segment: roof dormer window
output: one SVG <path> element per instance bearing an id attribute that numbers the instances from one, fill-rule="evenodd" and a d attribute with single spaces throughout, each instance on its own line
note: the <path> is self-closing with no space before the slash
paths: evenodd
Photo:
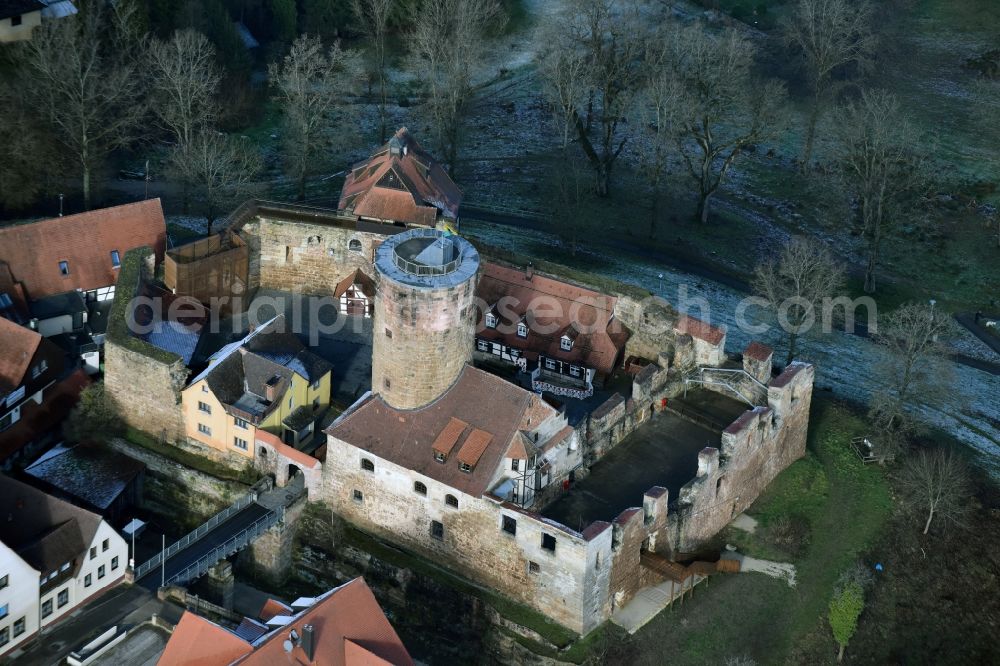
<path id="1" fill-rule="evenodd" d="M 517 333 L 518 337 L 525 338 L 528 336 L 528 328 L 525 322 L 518 322 L 517 329 Z"/>
<path id="2" fill-rule="evenodd" d="M 465 473 L 471 473 L 474 468 L 474 466 L 463 462 L 464 463 L 460 463 L 460 470 Z"/>
<path id="3" fill-rule="evenodd" d="M 488 328 L 495 329 L 497 325 L 497 318 L 492 312 L 488 312 L 485 316 L 485 323 Z"/>
<path id="4" fill-rule="evenodd" d="M 119 268 L 121 264 L 119 250 L 112 250 L 110 253 L 112 265 L 113 268 Z"/>
<path id="5" fill-rule="evenodd" d="M 435 461 L 439 463 L 445 463 L 447 460 L 447 455 L 443 453 L 439 452 L 435 452 L 434 457 Z"/>
<path id="6" fill-rule="evenodd" d="M 60 274 L 67 277 L 70 273 L 69 268 L 68 261 L 60 261 L 59 266 Z"/>
<path id="7" fill-rule="evenodd" d="M 560 346 L 561 350 L 566 351 L 572 350 L 573 345 L 573 341 L 568 335 L 563 335 L 560 339 Z"/>

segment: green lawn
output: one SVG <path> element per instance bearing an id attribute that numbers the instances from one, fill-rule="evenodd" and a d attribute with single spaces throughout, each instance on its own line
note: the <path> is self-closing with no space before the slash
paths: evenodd
<path id="1" fill-rule="evenodd" d="M 690 600 L 660 615 L 620 649 L 619 664 L 636 658 L 636 654 L 655 654 L 658 649 L 671 664 L 722 664 L 727 657 L 749 654 L 761 664 L 782 663 L 805 645 L 813 652 L 835 654 L 824 619 L 830 595 L 840 573 L 858 561 L 859 555 L 872 545 L 892 510 L 888 484 L 880 467 L 864 466 L 849 447 L 850 439 L 868 428 L 863 419 L 845 407 L 825 399 L 814 399 L 807 456 L 783 471 L 748 512 L 761 522 L 754 536 L 731 530 L 726 535 L 727 542 L 736 544 L 742 551 L 771 558 L 783 554 L 767 541 L 768 525 L 782 517 L 791 517 L 808 522 L 809 544 L 795 561 L 797 569 L 797 586 L 790 589 L 785 582 L 756 573 L 713 577 L 708 586 L 699 586 Z"/>

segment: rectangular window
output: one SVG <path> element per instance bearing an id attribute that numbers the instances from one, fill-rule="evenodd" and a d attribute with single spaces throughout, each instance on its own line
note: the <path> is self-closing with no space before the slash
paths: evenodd
<path id="1" fill-rule="evenodd" d="M 105 565 L 100 565 L 98 569 L 98 579 L 102 579 L 106 574 L 106 569 Z"/>
<path id="2" fill-rule="evenodd" d="M 198 405 L 198 410 L 207 414 L 211 414 L 211 406 L 204 402 L 200 401 L 199 400 Z"/>
<path id="3" fill-rule="evenodd" d="M 556 364 L 554 360 L 552 359 L 547 359 L 549 358 L 545 359 L 545 365 L 546 369 L 548 369 L 552 370 L 556 368 Z"/>
<path id="4" fill-rule="evenodd" d="M 60 572 L 64 572 L 68 570 L 71 566 L 71 562 L 67 562 L 62 565 L 59 570 Z"/>
<path id="5" fill-rule="evenodd" d="M 0 619 L 6 618 L 9 612 L 9 605 L 7 604 L 3 604 L 5 605 L 0 606 Z"/>
<path id="6" fill-rule="evenodd" d="M 102 542 L 102 552 L 105 552 L 109 550 L 109 539 L 104 539 Z"/>
<path id="7" fill-rule="evenodd" d="M 201 389 L 203 393 L 208 393 L 209 391 L 207 384 L 208 383 L 204 383 L 201 385 Z"/>
<path id="8" fill-rule="evenodd" d="M 555 537 L 548 534 L 543 533 L 541 540 L 541 547 L 553 553 L 556 551 L 556 541 Z"/>
<path id="9" fill-rule="evenodd" d="M 116 268 L 120 267 L 121 262 L 120 261 L 120 255 L 118 250 L 112 250 L 110 254 L 111 256 L 112 268 Z"/>
<path id="10" fill-rule="evenodd" d="M 316 379 L 316 380 L 312 382 L 311 387 L 314 391 L 320 389 L 321 379 Z"/>
<path id="11" fill-rule="evenodd" d="M 570 366 L 570 375 L 575 377 L 579 377 L 581 374 L 581 369 L 577 366 Z"/>
<path id="12" fill-rule="evenodd" d="M 199 423 L 198 428 L 199 433 L 206 435 L 211 436 L 211 429 L 207 426 L 203 424 Z"/>
<path id="13" fill-rule="evenodd" d="M 485 318 L 485 322 L 487 327 L 492 328 L 496 328 L 497 324 L 497 318 L 492 313 L 488 313 Z"/>
<path id="14" fill-rule="evenodd" d="M 6 645 L 9 641 L 9 629 L 5 626 L 0 632 L 0 646 Z"/>
<path id="15" fill-rule="evenodd" d="M 89 556 L 90 554 L 90 559 L 95 559 L 97 555 L 97 548 L 95 547 L 91 547 L 90 549 Z"/>
<path id="16" fill-rule="evenodd" d="M 444 531 L 442 522 L 431 520 L 430 533 L 431 537 L 439 540 L 443 540 Z"/>
<path id="17" fill-rule="evenodd" d="M 533 574 L 537 574 L 540 572 L 540 568 L 539 564 L 533 561 L 529 561 L 528 565 L 528 569 L 529 573 Z"/>
<path id="18" fill-rule="evenodd" d="M 247 440 L 238 437 L 234 437 L 234 446 L 242 450 L 248 450 L 248 444 Z"/>
<path id="19" fill-rule="evenodd" d="M 486 340 L 478 339 L 477 342 L 477 350 L 481 352 L 487 352 L 489 348 L 489 344 Z"/>
<path id="20" fill-rule="evenodd" d="M 528 334 L 528 330 L 527 326 L 523 323 L 519 323 L 517 327 L 517 334 L 519 337 L 526 338 Z"/>
<path id="21" fill-rule="evenodd" d="M 512 535 L 516 535 L 516 530 L 517 524 L 515 519 L 509 516 L 505 515 L 502 518 L 502 527 L 503 531 L 508 533 Z"/>
<path id="22" fill-rule="evenodd" d="M 15 15 L 10 18 L 11 24 L 12 27 L 21 25 L 23 20 L 21 15 Z"/>
<path id="23" fill-rule="evenodd" d="M 513 471 L 519 471 L 519 464 L 520 460 L 515 458 L 513 460 L 512 458 L 511 469 Z"/>
<path id="24" fill-rule="evenodd" d="M 15 637 L 19 636 L 25 632 L 26 626 L 26 617 L 22 617 L 15 621 L 13 626 L 14 628 L 13 633 Z"/>
<path id="25" fill-rule="evenodd" d="M 58 593 L 57 600 L 57 607 L 61 608 L 68 604 L 69 597 L 68 588 L 62 590 Z"/>
<path id="26" fill-rule="evenodd" d="M 0 589 L 2 589 L 6 588 L 9 584 L 9 575 L 6 574 L 1 577 L 0 578 Z"/>
<path id="27" fill-rule="evenodd" d="M 472 469 L 473 469 L 471 465 L 468 464 L 463 462 L 464 463 L 460 463 L 460 470 L 463 472 L 467 473 L 471 473 Z"/>
<path id="28" fill-rule="evenodd" d="M 69 275 L 69 267 L 67 261 L 60 261 L 59 266 L 60 274 L 64 276 Z"/>
<path id="29" fill-rule="evenodd" d="M 111 565 L 111 569 L 112 571 L 116 570 L 119 566 L 119 558 L 120 557 L 116 556 L 112 558 Z"/>
<path id="30" fill-rule="evenodd" d="M 248 429 L 249 422 L 241 418 L 234 418 L 234 422 L 236 426 L 242 429 Z"/>
<path id="31" fill-rule="evenodd" d="M 359 502 L 363 502 L 363 493 L 359 490 L 355 489 L 354 491 L 353 489 L 353 497 L 354 501 Z"/>
<path id="32" fill-rule="evenodd" d="M 52 614 L 53 610 L 53 603 L 51 599 L 45 601 L 42 605 L 42 617 L 44 618 L 48 617 Z"/>
<path id="33" fill-rule="evenodd" d="M 564 335 L 560 340 L 560 348 L 564 351 L 570 351 L 573 345 L 573 341 L 569 338 Z"/>
<path id="34" fill-rule="evenodd" d="M 392 332 L 389 328 L 385 328 L 384 333 L 385 331 L 385 337 L 391 339 L 392 339 Z"/>
<path id="35" fill-rule="evenodd" d="M 85 587 L 90 587 L 92 583 L 92 574 L 87 574 L 84 579 L 84 583 Z"/>
<path id="36" fill-rule="evenodd" d="M 437 462 L 442 463 L 446 462 L 447 456 L 443 453 L 439 452 L 435 452 L 434 457 L 434 458 Z"/>

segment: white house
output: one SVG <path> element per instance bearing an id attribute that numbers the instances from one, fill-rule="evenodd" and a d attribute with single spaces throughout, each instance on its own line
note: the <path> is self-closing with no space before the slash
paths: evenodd
<path id="1" fill-rule="evenodd" d="M 83 604 L 123 581 L 128 559 L 128 544 L 101 516 L 49 495 L 33 487 L 0 474 L 0 515 L 7 516 L 0 524 L 0 659 L 27 641 Z"/>

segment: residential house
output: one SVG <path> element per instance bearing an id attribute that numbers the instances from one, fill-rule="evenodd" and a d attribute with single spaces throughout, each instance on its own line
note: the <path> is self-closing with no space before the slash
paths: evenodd
<path id="1" fill-rule="evenodd" d="M 484 307 L 476 333 L 476 358 L 480 361 L 499 361 L 514 364 L 531 373 L 533 390 L 583 399 L 592 395 L 595 380 L 601 380 L 613 372 L 621 357 L 630 332 L 614 315 L 617 299 L 583 287 L 535 273 L 530 266 L 525 271 L 484 261 L 483 272 L 475 293 Z"/>
<path id="2" fill-rule="evenodd" d="M 43 629 L 71 613 L 78 607 L 122 581 L 128 561 L 128 546 L 124 539 L 99 516 L 4 475 L 0 475 L 0 512 L 5 518 L 0 524 L 0 657 L 16 649 Z"/>
<path id="3" fill-rule="evenodd" d="M 269 666 L 286 663 L 319 666 L 411 666 L 413 661 L 364 580 L 358 578 L 314 598 L 300 598 L 289 606 L 271 599 L 263 606 L 257 619 L 246 618 L 233 632 L 188 611 L 183 614 L 158 662 L 158 666 L 237 666 Z"/>
<path id="4" fill-rule="evenodd" d="M 398 130 L 391 139 L 367 159 L 354 165 L 346 177 L 338 208 L 354 216 L 360 221 L 381 224 L 392 224 L 403 227 L 418 226 L 428 227 L 457 225 L 461 192 L 439 163 L 427 153 L 405 127 Z"/>
<path id="5" fill-rule="evenodd" d="M 0 0 L 0 43 L 30 40 L 33 29 L 41 24 L 43 11 L 47 6 L 39 0 Z"/>
<path id="6" fill-rule="evenodd" d="M 210 358 L 208 367 L 198 374 L 182 392 L 182 410 L 188 439 L 226 454 L 233 454 L 253 460 L 255 455 L 255 433 L 259 428 L 280 436 L 284 443 L 301 449 L 312 441 L 316 424 L 329 406 L 332 365 L 308 350 L 294 334 L 284 331 L 284 317 L 279 315 L 241 339 L 226 346 Z"/>
<path id="7" fill-rule="evenodd" d="M 36 332 L 0 317 L 0 385 L 0 462 L 4 462 L 19 451 L 21 446 L 25 443 L 24 432 L 27 423 L 19 427 L 22 421 L 26 422 L 47 402 L 53 399 L 53 387 L 62 375 L 64 367 L 64 354 L 56 345 Z"/>

